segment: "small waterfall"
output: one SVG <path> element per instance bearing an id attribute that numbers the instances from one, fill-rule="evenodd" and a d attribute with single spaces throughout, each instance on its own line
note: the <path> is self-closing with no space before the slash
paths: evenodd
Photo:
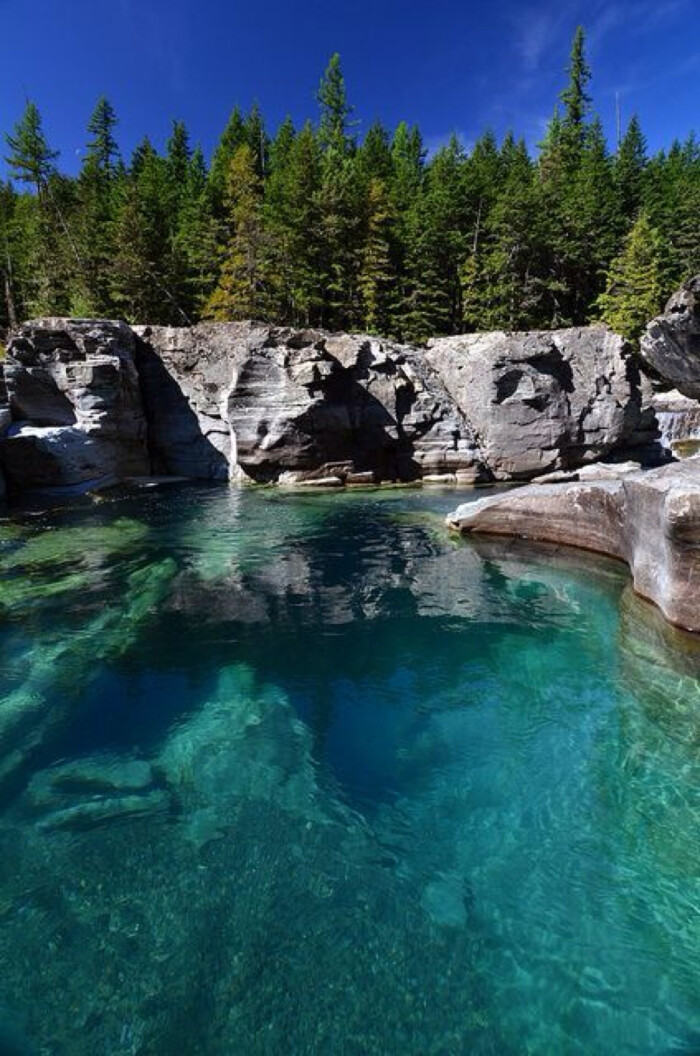
<path id="1" fill-rule="evenodd" d="M 700 402 L 691 399 L 675 391 L 659 394 L 654 398 L 654 406 L 661 436 L 659 443 L 678 458 L 685 458 L 700 454 Z"/>

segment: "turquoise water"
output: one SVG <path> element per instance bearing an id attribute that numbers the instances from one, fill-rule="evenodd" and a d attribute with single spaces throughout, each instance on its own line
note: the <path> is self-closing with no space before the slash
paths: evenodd
<path id="1" fill-rule="evenodd" d="M 623 567 L 574 552 L 448 538 L 443 515 L 470 494 L 403 491 L 326 495 L 186 486 L 44 512 L 29 510 L 0 525 L 0 1053 L 10 1052 L 9 1033 L 22 1034 L 25 1051 L 60 1056 L 322 1054 L 401 1056 L 700 1053 L 700 646 L 681 638 L 631 592 Z"/>

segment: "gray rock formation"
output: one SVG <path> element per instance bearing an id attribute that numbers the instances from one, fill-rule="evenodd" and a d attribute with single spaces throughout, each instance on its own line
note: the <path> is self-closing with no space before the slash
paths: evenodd
<path id="1" fill-rule="evenodd" d="M 290 330 L 252 324 L 202 324 L 190 329 L 142 328 L 137 331 L 141 341 L 138 359 L 150 429 L 150 441 L 155 470 L 206 478 L 246 477 L 265 482 L 281 478 L 293 482 L 315 477 L 324 482 L 411 479 L 425 475 L 448 473 L 468 483 L 489 478 L 468 422 L 418 350 L 367 337 Z"/>
<path id="2" fill-rule="evenodd" d="M 687 630 L 700 632 L 700 609 L 696 590 L 700 574 L 700 460 L 691 459 L 657 469 L 628 475 L 617 480 L 531 486 L 462 506 L 448 517 L 447 523 L 452 530 L 523 538 L 581 547 L 625 560 L 631 568 L 636 592 L 655 603 L 671 622 Z"/>
<path id="3" fill-rule="evenodd" d="M 483 450 L 485 461 L 497 479 L 527 479 L 558 469 L 568 469 L 598 460 L 612 453 L 650 443 L 657 434 L 653 411 L 647 408 L 645 387 L 622 339 L 602 326 L 549 332 L 515 333 L 485 333 L 440 339 L 430 343 L 426 358 L 472 425 Z"/>
<path id="4" fill-rule="evenodd" d="M 471 484 L 496 479 L 528 479 L 552 471 L 567 470 L 644 445 L 657 434 L 644 383 L 621 338 L 600 327 L 533 334 L 483 334 L 438 340 L 426 351 L 366 336 L 294 330 L 253 323 L 203 324 L 190 328 L 130 327 L 116 322 L 48 319 L 27 324 L 11 337 L 6 364 L 7 403 L 3 412 L 0 393 L 0 430 L 11 421 L 0 441 L 0 462 L 13 489 L 79 484 L 155 473 L 205 479 L 238 479 L 320 487 L 422 479 L 426 482 Z"/>
<path id="5" fill-rule="evenodd" d="M 650 322 L 640 342 L 640 351 L 643 359 L 661 379 L 684 395 L 696 400 L 700 400 L 700 275 L 685 284 L 669 301 L 663 314 Z"/>
<path id="6" fill-rule="evenodd" d="M 0 406 L 0 424 L 6 427 L 0 443 L 0 458 L 10 485 L 16 489 L 79 484 L 96 478 L 129 476 L 148 472 L 146 424 L 134 358 L 135 340 L 131 329 L 120 322 L 50 319 L 29 322 L 13 334 L 8 345 L 4 371 L 10 422 Z"/>

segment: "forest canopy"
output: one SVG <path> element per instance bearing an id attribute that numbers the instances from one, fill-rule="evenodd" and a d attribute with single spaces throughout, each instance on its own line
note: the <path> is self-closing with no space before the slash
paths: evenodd
<path id="1" fill-rule="evenodd" d="M 612 152 L 592 103 L 584 31 L 575 33 L 563 90 L 535 157 L 512 132 L 499 142 L 488 129 L 468 151 L 456 136 L 428 158 L 419 128 L 403 122 L 391 132 L 376 122 L 359 138 L 338 55 L 332 57 L 319 86 L 317 119 L 297 129 L 289 118 L 271 134 L 258 107 L 233 110 L 209 163 L 183 123 L 175 120 L 164 154 L 145 137 L 127 161 L 120 154 L 115 109 L 102 97 L 89 120 L 81 169 L 75 178 L 61 173 L 36 104 L 30 101 L 14 129 L 5 136 L 10 181 L 0 184 L 0 328 L 40 315 L 119 317 L 133 322 L 186 325 L 202 319 L 231 320 L 253 318 L 276 323 L 363 331 L 419 342 L 433 335 L 475 330 L 550 328 L 602 320 L 633 339 L 676 286 L 700 270 L 700 147 L 693 134 L 650 158 L 640 122 L 633 116 Z"/>

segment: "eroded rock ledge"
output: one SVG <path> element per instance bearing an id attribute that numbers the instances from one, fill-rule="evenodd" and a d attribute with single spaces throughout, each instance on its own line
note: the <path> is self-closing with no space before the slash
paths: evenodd
<path id="1" fill-rule="evenodd" d="M 647 386 L 625 341 L 601 327 L 520 334 L 491 333 L 437 340 L 426 350 L 368 336 L 286 329 L 257 323 L 203 324 L 190 328 L 136 327 L 104 320 L 41 319 L 24 325 L 10 337 L 4 369 L 6 393 L 0 389 L 0 461 L 12 490 L 78 485 L 95 480 L 153 473 L 204 479 L 329 485 L 411 481 L 470 484 L 499 480 L 526 480 L 549 471 L 568 470 L 651 443 L 658 434 Z"/>
<path id="2" fill-rule="evenodd" d="M 461 506 L 446 519 L 451 530 L 523 538 L 584 548 L 624 560 L 629 564 L 636 592 L 656 604 L 670 622 L 686 630 L 700 633 L 700 606 L 698 602 L 700 581 L 700 460 L 694 459 L 645 472 L 629 473 L 620 478 L 555 484 L 536 484 Z"/>

